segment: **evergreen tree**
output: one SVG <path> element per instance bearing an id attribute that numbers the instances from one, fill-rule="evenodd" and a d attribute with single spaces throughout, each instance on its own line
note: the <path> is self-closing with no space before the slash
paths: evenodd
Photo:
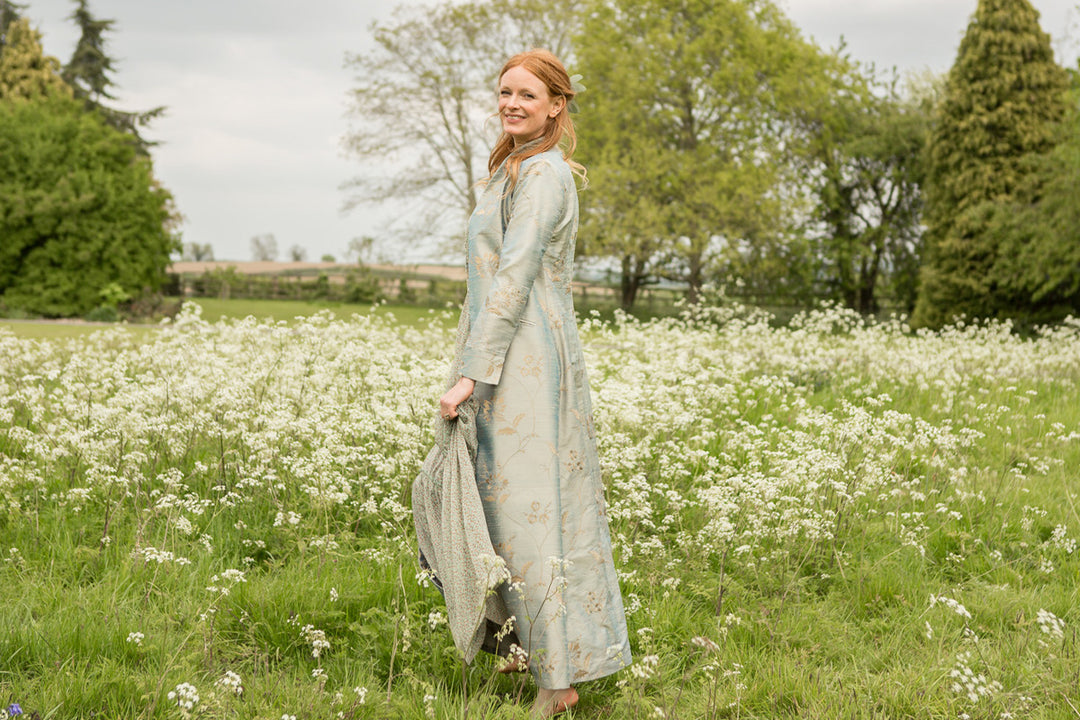
<path id="1" fill-rule="evenodd" d="M 139 153 L 145 155 L 153 144 L 142 137 L 139 131 L 164 112 L 164 106 L 144 112 L 127 112 L 108 107 L 101 101 L 115 99 L 110 90 L 114 85 L 110 75 L 114 70 L 114 62 L 107 52 L 105 34 L 110 31 L 115 21 L 95 18 L 89 9 L 87 0 L 75 0 L 76 8 L 69 17 L 80 28 L 80 36 L 72 55 L 62 72 L 63 79 L 73 90 L 75 97 L 83 101 L 88 110 L 97 111 L 109 125 L 134 137 Z"/>
<path id="2" fill-rule="evenodd" d="M 27 19 L 21 18 L 12 22 L 6 32 L 6 43 L 0 56 L 0 101 L 16 98 L 30 99 L 55 94 L 70 95 L 70 90 L 60 77 L 60 64 L 55 58 L 44 55 L 40 40 L 40 34 L 31 27 Z"/>
<path id="3" fill-rule="evenodd" d="M 108 126 L 97 113 L 87 113 L 79 101 L 58 92 L 22 100 L 0 102 L 0 305 L 47 316 L 83 315 L 117 294 L 136 296 L 146 288 L 157 289 L 164 283 L 170 255 L 181 248 L 173 229 L 175 217 L 170 194 L 155 181 L 149 159 L 138 156 L 128 136 Z"/>
<path id="4" fill-rule="evenodd" d="M 90 13 L 86 0 L 76 0 L 77 6 L 73 13 L 68 17 L 80 27 L 81 34 L 71 58 L 63 70 L 62 77 L 72 87 L 76 97 L 80 99 L 89 99 L 95 102 L 101 98 L 114 99 L 108 90 L 113 84 L 110 75 L 114 70 L 113 61 L 106 52 L 104 34 L 112 28 L 114 20 L 98 20 Z"/>
<path id="5" fill-rule="evenodd" d="M 1054 61 L 1049 36 L 1040 29 L 1037 13 L 1028 0 L 980 0 L 951 69 L 930 139 L 928 161 L 926 258 L 922 269 L 920 290 L 912 324 L 937 328 L 961 314 L 970 316 L 1003 315 L 1011 311 L 992 271 L 1000 253 L 994 234 L 987 230 L 995 205 L 1008 202 L 1023 184 L 1031 154 L 1043 153 L 1053 146 L 1055 125 L 1064 112 L 1063 92 L 1067 84 L 1066 72 Z"/>
<path id="6" fill-rule="evenodd" d="M 25 10 L 25 6 L 8 0 L 0 0 L 0 55 L 2 55 L 9 27 L 17 20 L 21 17 L 21 11 Z"/>
<path id="7" fill-rule="evenodd" d="M 1029 179 L 1017 195 L 1016 201 L 996 208 L 988 225 L 999 245 L 1000 251 L 994 270 L 995 280 L 1007 295 L 1017 318 L 1028 323 L 1060 322 L 1066 316 L 1080 314 L 1080 174 L 1080 87 L 1073 92 L 1066 118 L 1060 128 L 1060 142 L 1048 153 L 1031 158 Z"/>

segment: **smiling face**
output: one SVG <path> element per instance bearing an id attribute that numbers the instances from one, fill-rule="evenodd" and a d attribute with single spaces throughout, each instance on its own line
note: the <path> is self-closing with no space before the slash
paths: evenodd
<path id="1" fill-rule="evenodd" d="M 556 117 L 565 104 L 565 98 L 560 96 L 552 97 L 544 83 L 535 75 L 521 66 L 515 66 L 506 71 L 500 79 L 499 100 L 498 108 L 503 131 L 513 139 L 517 146 L 542 136 L 549 120 Z"/>

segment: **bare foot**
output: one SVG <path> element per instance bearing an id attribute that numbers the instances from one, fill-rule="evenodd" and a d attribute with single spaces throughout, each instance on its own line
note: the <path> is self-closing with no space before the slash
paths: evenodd
<path id="1" fill-rule="evenodd" d="M 549 718 L 566 711 L 576 705 L 579 699 L 578 693 L 571 687 L 564 689 L 540 689 L 533 705 L 530 717 L 538 719 Z"/>

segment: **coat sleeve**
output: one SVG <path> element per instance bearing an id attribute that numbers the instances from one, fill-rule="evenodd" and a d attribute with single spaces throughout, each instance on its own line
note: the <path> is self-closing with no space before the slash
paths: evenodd
<path id="1" fill-rule="evenodd" d="M 462 358 L 461 375 L 479 382 L 497 384 L 501 377 L 505 356 L 525 309 L 534 282 L 542 267 L 543 255 L 565 213 L 567 200 L 564 186 L 556 170 L 543 158 L 530 163 L 524 163 L 518 183 L 512 193 L 509 220 L 506 226 L 497 269 L 480 311 L 471 328 Z"/>

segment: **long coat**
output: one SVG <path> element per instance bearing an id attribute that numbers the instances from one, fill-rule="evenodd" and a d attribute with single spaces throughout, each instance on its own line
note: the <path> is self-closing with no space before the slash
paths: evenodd
<path id="1" fill-rule="evenodd" d="M 469 222 L 467 240 L 468 291 L 458 330 L 458 349 L 450 381 L 462 375 L 474 379 L 479 403 L 476 478 L 494 548 L 506 561 L 513 580 L 499 591 L 516 621 L 516 632 L 529 656 L 530 669 L 541 688 L 560 688 L 613 673 L 631 662 L 625 616 L 614 566 L 585 365 L 576 325 L 571 285 L 578 214 L 576 187 L 569 167 L 557 149 L 524 160 L 516 186 L 508 193 L 505 164 L 491 177 Z"/>

